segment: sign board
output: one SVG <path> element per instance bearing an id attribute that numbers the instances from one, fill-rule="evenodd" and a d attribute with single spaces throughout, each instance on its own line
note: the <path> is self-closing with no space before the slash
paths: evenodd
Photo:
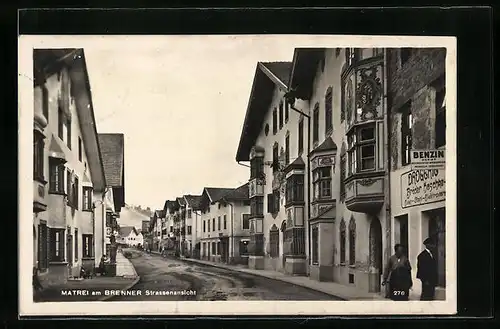
<path id="1" fill-rule="evenodd" d="M 418 169 L 416 170 L 411 170 L 401 175 L 401 207 L 405 208 L 432 203 L 442 201 L 444 202 L 446 195 L 445 169 Z"/>
<path id="2" fill-rule="evenodd" d="M 446 159 L 446 155 L 445 150 L 427 149 L 429 150 L 413 150 L 409 153 L 411 153 L 411 166 L 413 170 L 426 169 L 445 169 Z"/>

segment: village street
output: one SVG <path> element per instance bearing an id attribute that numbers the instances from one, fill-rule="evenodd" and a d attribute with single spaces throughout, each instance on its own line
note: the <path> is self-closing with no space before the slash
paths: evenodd
<path id="1" fill-rule="evenodd" d="M 182 260 L 168 258 L 164 258 L 156 254 L 150 254 L 134 251 L 131 261 L 141 279 L 131 290 L 142 291 L 142 296 L 117 296 L 111 300 L 118 301 L 168 301 L 191 300 L 336 300 L 336 298 L 323 293 L 296 286 L 288 283 L 219 268 L 190 263 Z M 197 291 L 195 296 L 152 295 L 145 296 L 146 291 L 181 291 L 190 290 Z"/>

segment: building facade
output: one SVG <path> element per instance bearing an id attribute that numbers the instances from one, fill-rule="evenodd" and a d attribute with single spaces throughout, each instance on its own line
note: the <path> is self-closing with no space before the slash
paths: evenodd
<path id="1" fill-rule="evenodd" d="M 421 282 L 415 278 L 417 266 L 416 261 L 418 255 L 423 249 L 422 241 L 429 237 L 438 245 L 434 253 L 438 264 L 438 286 L 436 292 L 436 299 L 443 299 L 446 285 L 445 252 L 445 165 L 444 161 L 446 146 L 446 100 L 445 67 L 446 49 L 434 48 L 387 49 L 388 95 L 391 102 L 389 107 L 391 131 L 388 151 L 390 155 L 391 208 L 392 244 L 400 243 L 406 247 L 412 268 L 414 290 L 418 295 L 421 291 Z M 413 152 L 441 156 L 433 168 L 419 166 Z"/>
<path id="2" fill-rule="evenodd" d="M 34 53 L 34 179 L 33 252 L 34 260 L 33 265 L 37 268 L 41 281 L 47 285 L 63 283 L 70 277 L 78 276 L 85 259 L 93 260 L 95 256 L 95 224 L 104 221 L 103 206 L 95 206 L 95 201 L 102 200 L 106 184 L 93 111 L 92 101 L 83 49 L 66 49 L 48 50 L 36 49 Z"/>
<path id="3" fill-rule="evenodd" d="M 309 210 L 306 201 L 308 197 L 308 177 L 306 173 L 306 165 L 308 161 L 307 139 L 309 130 L 309 108 L 298 109 L 293 107 L 288 96 L 288 85 L 293 63 L 289 62 L 257 63 L 252 89 L 236 159 L 238 162 L 250 161 L 249 197 L 251 205 L 250 225 L 251 237 L 248 267 L 256 269 L 270 269 L 291 274 L 307 274 L 309 252 L 307 234 L 307 221 Z"/>
<path id="4" fill-rule="evenodd" d="M 186 209 L 184 223 L 185 221 L 184 230 L 183 230 L 181 226 L 181 234 L 183 231 L 185 235 L 182 243 L 183 247 L 181 251 L 181 255 L 188 257 L 199 257 L 200 246 L 198 242 L 198 238 L 196 233 L 201 219 L 200 205 L 201 199 L 201 195 L 184 195 L 184 201 Z"/>
<path id="5" fill-rule="evenodd" d="M 250 223 L 249 217 L 250 211 L 250 202 L 248 196 L 248 184 L 245 184 L 235 189 L 227 188 L 204 188 L 201 198 L 200 203 L 201 214 L 200 219 L 200 225 L 197 229 L 200 243 L 200 258 L 206 260 L 215 262 L 234 263 L 247 263 L 247 256 L 249 239 Z"/>

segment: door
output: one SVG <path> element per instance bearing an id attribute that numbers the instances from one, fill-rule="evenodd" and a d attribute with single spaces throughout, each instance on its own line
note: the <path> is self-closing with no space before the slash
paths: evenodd
<path id="1" fill-rule="evenodd" d="M 375 282 L 374 292 L 380 292 L 380 284 L 381 282 L 380 278 L 382 274 L 382 231 L 380 222 L 378 218 L 374 217 L 371 221 L 370 225 L 369 238 L 370 245 L 369 246 L 370 262 L 370 266 L 378 271 L 378 279 L 376 283 Z"/>
<path id="2" fill-rule="evenodd" d="M 430 212 L 429 227 L 429 236 L 434 240 L 436 244 L 436 248 L 433 252 L 436 258 L 438 269 L 438 286 L 445 287 L 445 246 L 445 209 L 441 208 L 434 211 Z"/>

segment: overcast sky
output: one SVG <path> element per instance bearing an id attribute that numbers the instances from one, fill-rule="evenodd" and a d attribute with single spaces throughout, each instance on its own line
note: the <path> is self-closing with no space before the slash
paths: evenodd
<path id="1" fill-rule="evenodd" d="M 257 61 L 291 61 L 296 44 L 285 39 L 223 36 L 218 37 L 164 36 L 151 42 L 146 38 L 123 39 L 84 48 L 92 93 L 98 132 L 121 132 L 125 134 L 125 170 L 126 202 L 156 208 L 162 208 L 165 200 L 188 194 L 201 194 L 203 186 L 220 187 L 238 187 L 249 179 L 249 169 L 236 163 L 235 157 Z"/>

